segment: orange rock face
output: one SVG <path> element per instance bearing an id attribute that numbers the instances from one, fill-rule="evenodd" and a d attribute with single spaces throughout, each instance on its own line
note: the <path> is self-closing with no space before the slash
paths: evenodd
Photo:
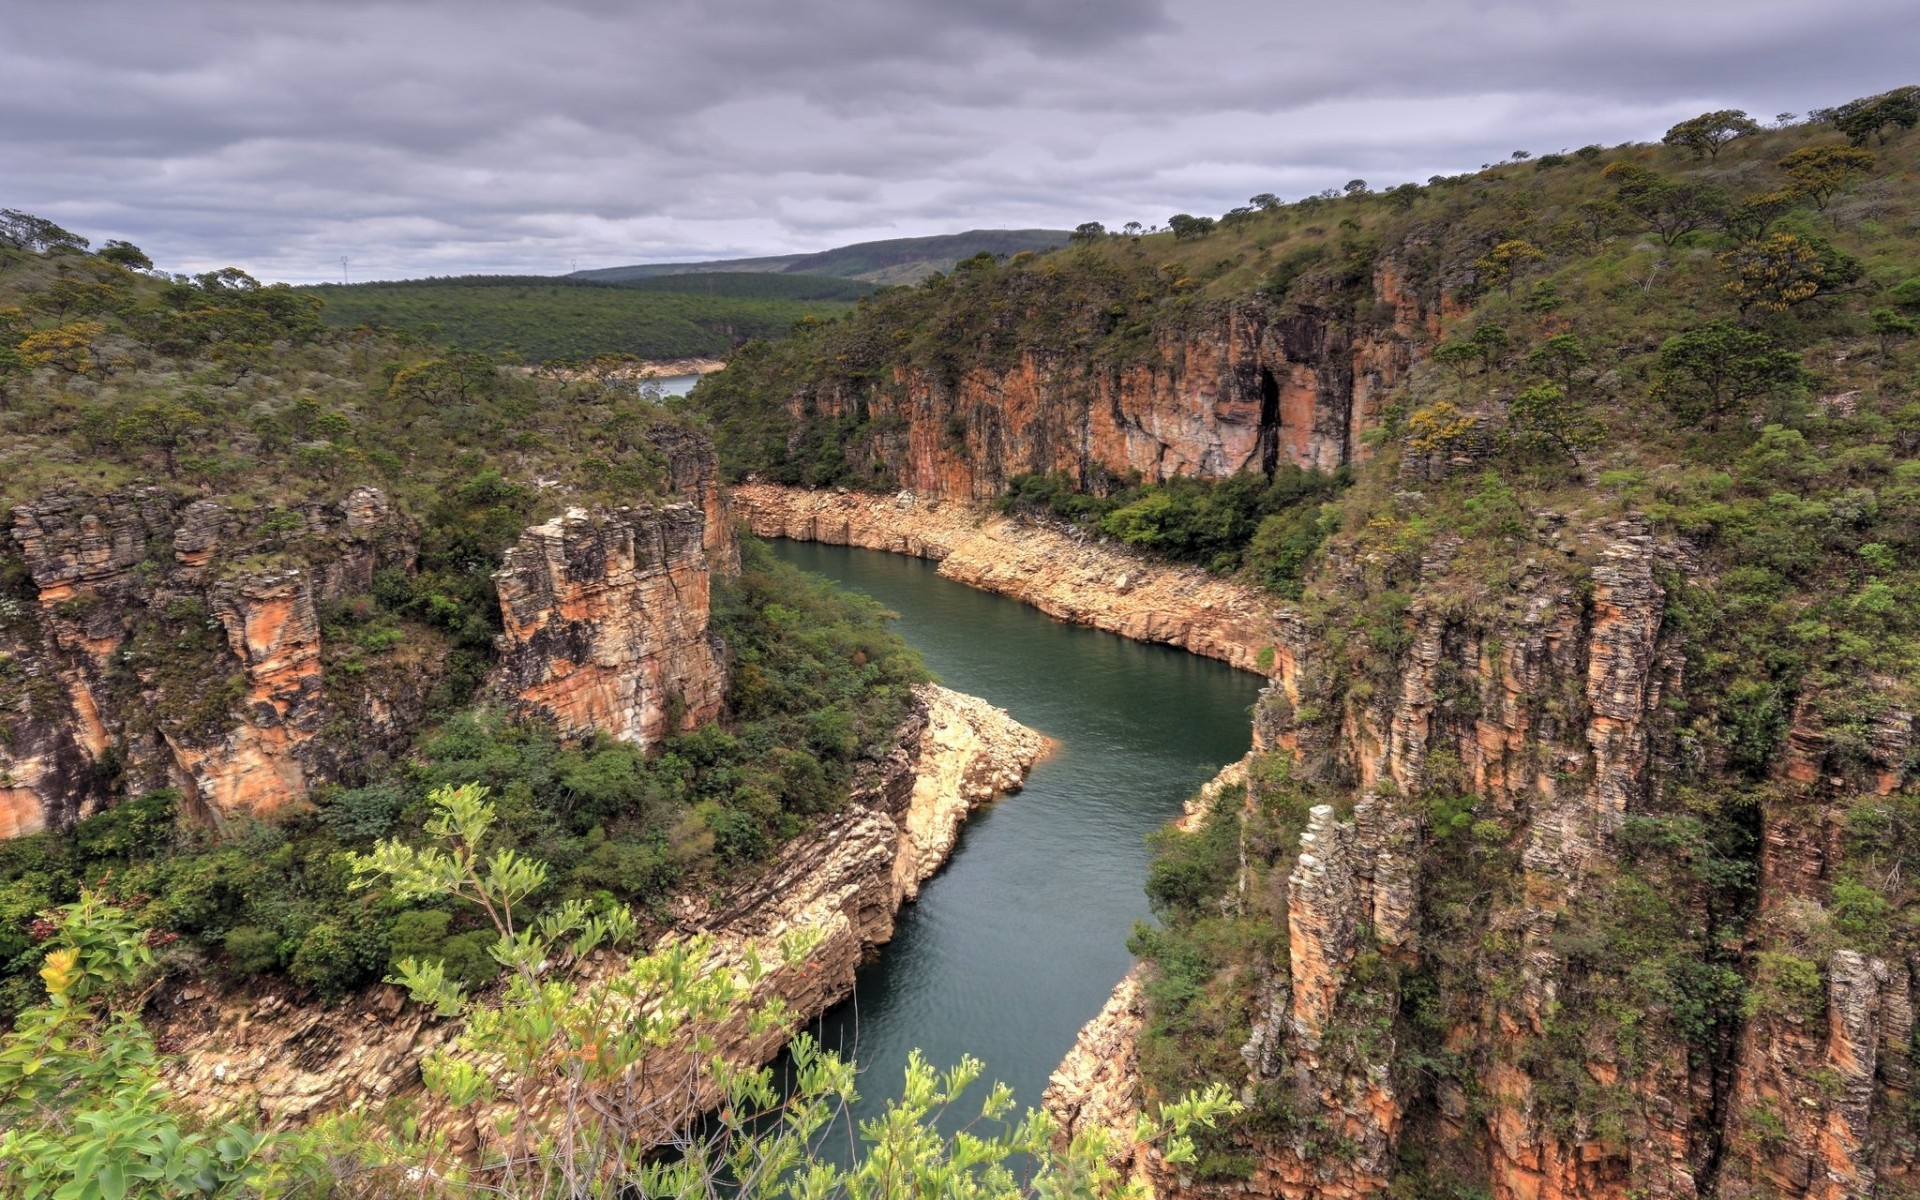
<path id="1" fill-rule="evenodd" d="M 564 737 L 581 737 L 597 731 L 645 745 L 688 730 L 720 714 L 727 691 L 722 659 L 708 632 L 712 564 L 707 551 L 708 523 L 703 509 L 681 502 L 652 513 L 622 512 L 595 518 L 580 510 L 527 530 L 496 576 L 506 631 L 491 687 L 522 710 L 551 720 Z"/>
<path id="2" fill-rule="evenodd" d="M 1242 470 L 1269 470 L 1281 461 L 1327 470 L 1366 457 L 1360 435 L 1375 424 L 1382 398 L 1405 377 L 1421 347 L 1437 333 L 1438 314 L 1427 312 L 1390 262 L 1375 275 L 1375 297 L 1382 316 L 1360 327 L 1314 311 L 1269 318 L 1262 307 L 1231 306 L 1191 333 L 1161 335 L 1148 360 L 1116 369 L 1091 369 L 1077 361 L 1029 351 L 1008 369 L 973 368 L 951 383 L 907 370 L 897 371 L 893 386 L 858 395 L 827 394 L 793 398 L 793 411 L 835 416 L 863 405 L 886 431 L 858 453 L 883 462 L 896 479 L 917 493 L 984 500 L 1000 494 L 1015 474 L 1063 470 L 1083 479 L 1096 467 L 1118 475 L 1135 470 L 1150 481 L 1181 474 L 1220 477 Z"/>

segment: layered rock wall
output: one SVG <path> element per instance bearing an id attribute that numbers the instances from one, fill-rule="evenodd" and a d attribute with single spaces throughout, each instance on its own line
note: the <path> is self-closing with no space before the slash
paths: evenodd
<path id="1" fill-rule="evenodd" d="M 1709 898 L 1683 876 L 1665 884 L 1686 920 L 1670 950 L 1704 961 L 1737 948 L 1750 1000 L 1688 1023 L 1663 1006 L 1617 1026 L 1594 973 L 1612 952 L 1583 930 L 1615 920 L 1612 895 L 1636 854 L 1622 831 L 1636 817 L 1650 829 L 1687 828 L 1689 797 L 1668 794 L 1684 763 L 1703 753 L 1689 734 L 1685 648 L 1669 613 L 1671 581 L 1702 570 L 1696 552 L 1629 521 L 1555 533 L 1552 552 L 1517 563 L 1491 587 L 1484 562 L 1467 569 L 1454 545 L 1435 546 L 1417 566 L 1393 659 L 1323 627 L 1366 609 L 1372 584 L 1349 545 L 1331 545 L 1326 580 L 1343 603 L 1333 615 L 1280 614 L 1273 679 L 1255 716 L 1256 750 L 1284 758 L 1294 781 L 1357 803 L 1313 808 L 1302 836 L 1272 868 L 1287 953 L 1243 966 L 1252 1033 L 1243 1049 L 1245 1096 L 1284 1095 L 1290 1133 L 1245 1135 L 1231 1148 L 1252 1165 L 1234 1180 L 1204 1180 L 1167 1168 L 1146 1146 L 1126 1149 L 1163 1195 L 1337 1200 L 1386 1193 L 1414 1162 L 1443 1163 L 1455 1179 L 1501 1200 L 1898 1196 L 1913 1188 L 1915 1144 L 1910 1104 L 1915 964 L 1846 949 L 1804 959 L 1825 935 L 1845 804 L 1901 786 L 1914 723 L 1908 713 L 1882 714 L 1863 756 L 1828 753 L 1832 738 L 1798 713 L 1759 824 L 1757 913 L 1710 915 Z M 1142 1020 L 1138 986 L 1130 981 L 1086 1032 L 1049 1092 L 1049 1107 L 1069 1123 L 1094 1114 L 1119 1136 L 1135 1108 L 1156 1099 L 1106 1064 L 1131 1061 Z M 1402 979 L 1437 987 L 1449 1023 L 1438 1046 L 1456 1073 L 1410 1066 Z M 1462 848 L 1472 843 L 1487 872 L 1468 944 L 1457 929 Z M 1820 983 L 1788 986 L 1764 978 L 1769 954 Z M 1707 941 L 1709 921 L 1744 922 L 1746 945 Z M 1223 908 L 1247 902 L 1245 841 L 1240 885 Z M 1465 795 L 1472 812 L 1434 823 Z"/>
<path id="2" fill-rule="evenodd" d="M 1407 286 L 1403 269 L 1389 259 L 1375 271 L 1368 318 L 1309 306 L 1278 313 L 1263 303 L 1237 303 L 1211 310 L 1183 328 L 1161 330 L 1148 353 L 1126 363 L 1091 365 L 1078 356 L 1033 347 L 1005 366 L 975 365 L 949 378 L 905 367 L 895 369 L 891 385 L 862 391 L 817 390 L 790 398 L 794 416 L 835 418 L 859 409 L 879 432 L 849 455 L 882 463 L 894 479 L 917 493 L 984 500 L 998 496 L 1016 474 L 1062 470 L 1081 480 L 1136 471 L 1150 481 L 1178 474 L 1222 477 L 1243 470 L 1270 470 L 1280 461 L 1327 470 L 1365 457 L 1361 434 L 1376 424 L 1385 396 L 1401 381 L 1438 329 L 1438 312 Z"/>
<path id="3" fill-rule="evenodd" d="M 1171 565 L 1113 544 L 1003 516 L 981 505 L 908 493 L 887 496 L 841 491 L 816 491 L 749 482 L 734 489 L 734 501 L 754 534 L 884 550 L 937 561 L 942 576 L 1025 602 L 1055 617 L 1142 641 L 1167 643 L 1253 671 L 1266 671 L 1284 631 L 1274 602 L 1249 588 L 1217 578 L 1198 568 Z"/>
<path id="4" fill-rule="evenodd" d="M 317 603 L 369 590 L 377 567 L 407 567 L 413 555 L 411 530 L 377 489 L 359 488 L 340 501 L 271 515 L 235 511 L 207 500 L 183 504 L 156 488 L 99 496 L 55 492 L 13 508 L 13 538 L 25 571 L 25 595 L 9 596 L 0 612 L 0 656 L 22 684 L 3 714 L 11 735 L 0 743 L 0 834 L 16 835 L 65 824 L 108 803 L 116 793 L 176 786 L 190 808 L 217 822 L 239 814 L 271 812 L 303 796 L 310 781 L 338 772 L 337 752 L 314 737 L 346 702 L 402 713 L 417 709 L 433 671 L 371 671 L 337 697 L 326 692 Z M 376 720 L 363 729 L 363 749 L 384 747 L 406 732 Z"/>
<path id="5" fill-rule="evenodd" d="M 495 577 L 505 626 L 490 689 L 522 713 L 550 720 L 563 737 L 577 738 L 598 732 L 646 746 L 719 716 L 727 690 L 721 649 L 708 631 L 714 553 L 724 562 L 733 557 L 730 534 L 709 548 L 710 523 L 701 506 L 675 502 L 655 511 L 592 515 L 577 509 L 526 531 Z"/>

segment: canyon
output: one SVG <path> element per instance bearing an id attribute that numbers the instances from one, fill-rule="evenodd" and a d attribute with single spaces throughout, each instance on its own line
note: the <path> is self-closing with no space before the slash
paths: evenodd
<path id="1" fill-rule="evenodd" d="M 773 960 L 788 935 L 807 934 L 815 943 L 803 960 L 774 970 L 755 986 L 752 1007 L 776 998 L 803 1024 L 849 996 L 857 967 L 892 938 L 896 913 L 942 865 L 968 812 L 1018 789 L 1027 771 L 1044 753 L 1044 739 L 988 704 L 934 685 L 921 685 L 888 755 L 866 765 L 848 808 L 826 818 L 720 894 L 686 894 L 676 898 L 667 938 L 705 934 L 713 938 L 713 970 L 737 964 L 752 945 Z M 323 1114 L 377 1105 L 419 1092 L 421 1059 L 459 1033 L 459 1022 L 439 1020 L 392 985 L 381 985 L 334 1006 L 315 1005 L 286 987 L 267 985 L 234 994 L 192 980 L 171 982 L 154 998 L 150 1018 L 160 1039 L 178 1054 L 169 1063 L 168 1085 L 180 1096 L 208 1111 L 243 1112 L 271 1125 L 304 1122 Z M 750 1031 L 744 1014 L 713 1032 L 720 1054 L 735 1065 L 758 1066 L 777 1054 L 787 1039 L 782 1028 Z M 700 1114 L 716 1097 L 695 1090 L 664 1122 L 673 1128 Z M 582 980 L 618 968 L 619 954 L 604 950 L 570 968 Z M 474 1149 L 491 1131 L 468 1122 L 448 1130 L 457 1146 Z M 656 1062 L 657 1075 L 679 1074 Z"/>
<path id="2" fill-rule="evenodd" d="M 1276 604 L 1255 590 L 1190 566 L 1178 566 L 1083 532 L 1018 520 L 959 498 L 902 493 L 885 495 L 838 490 L 816 491 L 750 481 L 732 488 L 734 503 L 755 536 L 861 547 L 905 554 L 938 562 L 941 575 L 981 590 L 1009 596 L 1057 618 L 1140 641 L 1164 643 L 1261 673 L 1270 667 L 1282 629 Z"/>

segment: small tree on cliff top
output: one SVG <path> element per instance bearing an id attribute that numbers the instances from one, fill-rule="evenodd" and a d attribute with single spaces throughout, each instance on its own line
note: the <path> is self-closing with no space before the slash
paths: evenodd
<path id="1" fill-rule="evenodd" d="M 1695 159 L 1706 158 L 1717 160 L 1718 151 L 1731 141 L 1760 131 L 1760 125 L 1741 110 L 1717 110 L 1683 121 L 1670 128 L 1662 139 L 1665 144 L 1691 151 Z"/>

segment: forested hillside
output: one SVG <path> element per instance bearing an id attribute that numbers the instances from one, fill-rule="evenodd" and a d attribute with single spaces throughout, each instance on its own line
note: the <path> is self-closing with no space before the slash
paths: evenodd
<path id="1" fill-rule="evenodd" d="M 502 841 L 562 865 L 533 907 L 605 895 L 657 910 L 669 895 L 750 869 L 813 819 L 844 804 L 856 761 L 885 749 L 921 668 L 870 603 L 805 580 L 748 550 L 743 573 L 725 571 L 732 535 L 702 435 L 625 382 L 508 369 L 490 355 L 329 326 L 313 291 L 261 285 L 237 269 L 170 279 L 149 274 L 137 250 L 89 252 L 83 237 L 11 210 L 0 227 L 0 529 L 0 1021 L 43 994 L 37 915 L 97 883 L 128 919 L 167 933 L 166 971 L 212 985 L 260 980 L 328 1000 L 381 978 L 403 956 L 434 955 L 473 985 L 497 972 L 472 916 L 349 889 L 340 852 L 423 826 L 433 788 L 481 782 L 499 798 Z M 594 517 L 551 527 L 605 559 L 635 527 L 664 546 L 699 574 L 670 581 L 699 632 L 682 651 L 708 656 L 706 567 L 716 570 L 711 630 L 728 655 L 716 677 L 667 681 L 689 693 L 663 699 L 665 736 L 562 735 L 553 720 L 520 713 L 498 686 L 505 646 L 498 569 L 531 527 L 571 509 Z M 700 722 L 688 719 L 696 683 L 713 696 Z"/>
<path id="2" fill-rule="evenodd" d="M 514 354 L 527 363 L 582 361 L 607 353 L 649 359 L 721 357 L 743 341 L 782 337 L 795 323 L 841 316 L 873 287 L 860 281 L 757 273 L 639 279 L 614 285 L 566 277 L 472 276 L 345 285 L 326 284 L 295 290 L 322 300 L 321 319 L 336 329 L 374 328 L 409 333 L 421 339 L 496 354 Z"/>
<path id="3" fill-rule="evenodd" d="M 712 418 L 730 475 L 987 499 L 1207 565 L 1285 595 L 1247 781 L 1223 789 L 1191 831 L 1165 834 L 1149 890 L 1161 919 L 1134 940 L 1148 966 L 1136 1043 L 1146 1104 L 1203 1081 L 1233 1085 L 1251 1106 L 1193 1169 L 1155 1175 L 1181 1196 L 1911 1196 L 1919 1138 L 1910 1089 L 1919 898 L 1920 526 L 1920 90 L 1907 88 L 1766 129 L 1737 112 L 1707 113 L 1652 142 L 1544 155 L 1380 191 L 1364 184 L 1290 204 L 1265 195 L 1216 219 L 1180 214 L 1157 236 L 1084 227 L 1070 249 L 1003 262 L 986 255 L 784 343 L 747 347 L 692 398 Z"/>

